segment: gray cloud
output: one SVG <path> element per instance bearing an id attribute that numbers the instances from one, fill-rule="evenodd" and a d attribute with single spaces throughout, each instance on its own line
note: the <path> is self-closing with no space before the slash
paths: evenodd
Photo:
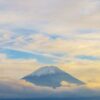
<path id="1" fill-rule="evenodd" d="M 98 16 L 100 15 L 99 11 L 100 13 L 100 1 L 96 0 L 86 0 L 82 1 L 78 0 L 41 0 L 41 3 L 40 0 L 24 0 L 24 3 L 23 0 L 19 0 L 15 1 L 11 0 L 0 0 L 1 7 L 1 11 L 0 16 L 1 14 L 2 19 L 0 22 L 1 24 L 5 25 L 6 29 L 8 26 L 15 27 L 13 26 L 28 27 L 26 28 L 31 27 L 31 28 L 36 27 L 43 32 L 54 33 L 62 33 L 67 34 L 72 32 L 75 30 L 82 28 L 99 29 L 99 18 Z M 9 26 L 8 25 L 9 23 Z M 7 27 L 6 26 L 7 24 Z"/>
<path id="2" fill-rule="evenodd" d="M 1 81 L 0 79 L 0 98 L 34 98 L 49 97 L 68 97 L 68 98 L 72 97 L 76 98 L 77 97 L 96 97 L 100 96 L 100 89 L 90 89 L 85 86 L 81 86 L 73 87 L 74 86 L 68 87 L 63 87 L 65 88 L 61 87 L 56 89 L 55 90 L 50 88 L 45 87 L 41 87 L 33 85 L 22 80 L 5 80 Z"/>

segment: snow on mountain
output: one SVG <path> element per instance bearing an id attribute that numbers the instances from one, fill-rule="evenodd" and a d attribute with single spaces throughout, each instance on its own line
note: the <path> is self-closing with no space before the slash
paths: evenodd
<path id="1" fill-rule="evenodd" d="M 43 67 L 39 69 L 31 74 L 33 76 L 39 76 L 43 75 L 54 74 L 61 73 L 62 71 L 56 67 L 52 66 L 45 66 L 47 67 Z"/>
<path id="2" fill-rule="evenodd" d="M 73 76 L 72 76 L 69 74 L 63 71 L 57 67 L 53 66 L 45 66 L 47 67 L 42 67 L 31 74 L 27 76 L 26 75 L 23 79 L 34 84 L 41 86 L 46 86 L 56 88 L 56 87 L 60 87 L 61 86 L 61 82 L 63 81 L 67 81 L 66 82 L 79 85 L 83 85 L 85 83 L 79 80 Z"/>

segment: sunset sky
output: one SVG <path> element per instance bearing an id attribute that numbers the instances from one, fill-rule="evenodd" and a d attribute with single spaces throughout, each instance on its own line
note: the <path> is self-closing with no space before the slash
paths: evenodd
<path id="1" fill-rule="evenodd" d="M 40 67 L 50 65 L 57 66 L 62 69 L 81 80 L 88 84 L 89 87 L 100 87 L 100 0 L 0 0 L 0 79 L 6 78 L 11 79 L 19 79 L 29 74 Z"/>

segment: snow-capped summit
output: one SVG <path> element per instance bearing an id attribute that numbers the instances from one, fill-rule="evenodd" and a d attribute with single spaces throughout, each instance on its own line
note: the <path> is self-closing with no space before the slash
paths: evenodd
<path id="1" fill-rule="evenodd" d="M 59 75 L 62 71 L 56 67 L 54 66 L 47 66 L 43 67 L 32 73 L 32 76 L 38 76 L 51 74 L 58 74 L 59 72 Z"/>
<path id="2" fill-rule="evenodd" d="M 31 74 L 23 78 L 25 80 L 34 84 L 42 86 L 46 86 L 56 88 L 56 87 L 60 87 L 61 86 L 61 82 L 63 81 L 67 81 L 65 82 L 79 85 L 81 85 L 85 83 L 81 81 L 67 73 L 63 71 L 57 67 L 53 66 L 45 66 L 47 67 L 42 67 Z"/>

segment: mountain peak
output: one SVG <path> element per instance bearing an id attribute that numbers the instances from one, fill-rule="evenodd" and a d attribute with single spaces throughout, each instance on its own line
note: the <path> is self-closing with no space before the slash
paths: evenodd
<path id="1" fill-rule="evenodd" d="M 55 66 L 44 66 L 46 67 L 42 67 L 31 74 L 33 75 L 31 76 L 38 76 L 51 74 L 61 73 L 62 71 L 58 68 Z"/>
<path id="2" fill-rule="evenodd" d="M 44 66 L 46 67 L 42 67 L 37 70 L 31 74 L 23 78 L 23 79 L 28 81 L 32 83 L 37 85 L 44 86 L 55 87 L 53 88 L 58 87 L 62 86 L 61 85 L 62 80 L 63 81 L 67 81 L 65 82 L 81 85 L 85 83 L 79 80 L 73 76 L 69 74 L 64 71 L 63 71 L 57 67 L 55 66 Z"/>

